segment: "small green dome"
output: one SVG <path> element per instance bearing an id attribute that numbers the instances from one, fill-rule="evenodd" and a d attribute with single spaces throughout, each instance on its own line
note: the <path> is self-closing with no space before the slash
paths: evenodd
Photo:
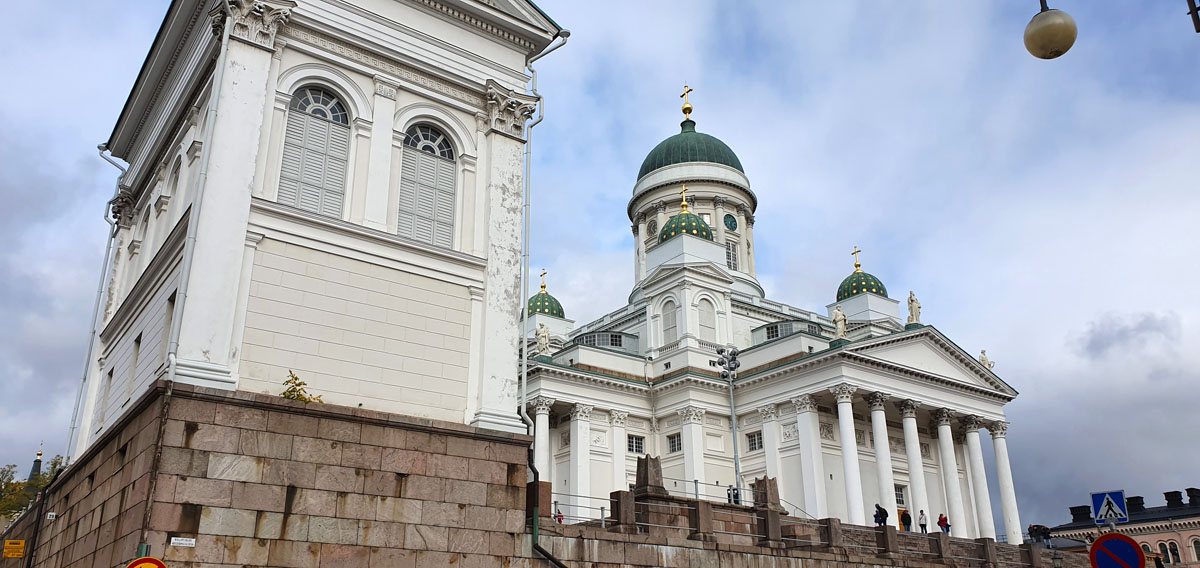
<path id="1" fill-rule="evenodd" d="M 714 240 L 711 228 L 702 218 L 685 210 L 669 218 L 659 232 L 659 243 L 662 243 L 678 235 L 688 234 L 709 240 Z"/>
<path id="2" fill-rule="evenodd" d="M 541 291 L 533 296 L 528 301 L 527 311 L 531 315 L 539 313 L 550 315 L 554 317 L 565 319 L 565 314 L 562 306 L 560 302 L 546 291 L 544 284 L 543 285 Z"/>
<path id="3" fill-rule="evenodd" d="M 875 276 L 857 269 L 856 271 L 844 279 L 837 290 L 837 301 L 841 301 L 848 298 L 863 293 L 870 292 L 887 298 L 887 292 L 882 282 Z"/>
<path id="4" fill-rule="evenodd" d="M 692 162 L 710 162 L 730 166 L 744 173 L 743 167 L 735 153 L 723 142 L 717 138 L 707 134 L 700 133 L 695 130 L 695 122 L 689 119 L 681 122 L 681 132 L 662 141 L 646 157 L 638 173 L 638 179 L 657 169 L 674 164 Z"/>

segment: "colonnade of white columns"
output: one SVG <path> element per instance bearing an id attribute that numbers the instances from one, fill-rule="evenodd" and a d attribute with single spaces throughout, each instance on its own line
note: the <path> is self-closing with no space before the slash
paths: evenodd
<path id="1" fill-rule="evenodd" d="M 1022 535 L 1005 436 L 1009 423 L 996 421 L 985 425 L 980 417 L 968 415 L 961 418 L 965 441 L 968 479 L 972 492 L 980 537 L 996 538 L 979 434 L 980 427 L 987 427 L 993 439 L 1005 532 L 1009 543 L 1021 544 Z M 796 410 L 796 424 L 805 511 L 817 519 L 830 516 L 816 398 L 808 394 L 790 399 Z M 841 384 L 828 390 L 836 399 L 847 517 L 849 524 L 866 525 L 866 520 L 853 407 L 857 387 Z M 937 433 L 938 461 L 946 496 L 952 536 L 968 537 L 968 526 L 953 436 L 954 412 L 943 407 L 932 412 Z M 886 419 L 888 395 L 874 391 L 865 397 L 870 409 L 880 503 L 889 513 L 889 520 L 895 522 L 897 509 L 891 450 Z M 911 511 L 925 511 L 934 525 L 937 516 L 929 508 L 929 495 L 918 433 L 917 412 L 922 403 L 912 400 L 900 400 L 896 404 L 901 413 L 905 456 L 908 467 Z M 568 488 L 555 490 L 576 495 L 591 495 L 591 405 L 575 404 L 571 408 Z M 704 409 L 690 405 L 677 411 L 680 420 L 685 479 L 704 481 Z M 555 400 L 539 396 L 530 402 L 535 416 L 534 462 L 545 482 L 550 480 L 551 462 L 549 411 Z M 777 407 L 773 404 L 756 409 L 761 417 L 766 475 L 778 478 L 783 477 L 780 453 L 780 428 Z M 627 412 L 614 410 L 609 412 L 613 468 L 610 487 L 614 490 L 626 488 L 626 432 Z M 577 497 L 565 500 L 572 505 L 570 515 L 587 516 L 586 502 Z"/>

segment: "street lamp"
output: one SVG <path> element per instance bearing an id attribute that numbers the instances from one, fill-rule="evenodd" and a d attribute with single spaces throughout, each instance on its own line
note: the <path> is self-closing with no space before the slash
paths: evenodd
<path id="1" fill-rule="evenodd" d="M 741 478 L 739 445 L 740 441 L 738 434 L 736 409 L 734 399 L 734 381 L 736 377 L 736 370 L 740 367 L 740 363 L 737 359 L 739 352 L 736 348 L 726 349 L 722 347 L 715 350 L 719 357 L 717 364 L 723 369 L 720 373 L 721 378 L 727 381 L 729 394 L 729 399 L 733 441 L 735 476 L 735 492 L 732 496 L 736 502 L 740 505 L 740 488 Z"/>
<path id="2" fill-rule="evenodd" d="M 1024 42 L 1027 49 L 1032 55 L 1041 59 L 1054 59 L 1066 53 L 1073 45 L 1077 36 L 1077 27 L 1072 17 L 1068 14 L 1059 10 L 1048 8 L 1046 0 L 1041 0 L 1041 11 L 1033 17 L 1027 26 L 1024 35 Z"/>

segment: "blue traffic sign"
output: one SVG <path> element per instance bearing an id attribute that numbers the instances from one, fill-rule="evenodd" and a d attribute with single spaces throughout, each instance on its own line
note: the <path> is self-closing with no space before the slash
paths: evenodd
<path id="1" fill-rule="evenodd" d="M 1089 557 L 1093 568 L 1145 568 L 1146 561 L 1144 553 L 1136 541 L 1125 535 L 1118 533 L 1109 533 L 1101 536 L 1092 543 L 1089 553 Z"/>
<path id="2" fill-rule="evenodd" d="M 1092 493 L 1092 513 L 1096 524 L 1101 525 L 1110 523 L 1125 522 L 1129 521 L 1128 511 L 1123 490 Z"/>

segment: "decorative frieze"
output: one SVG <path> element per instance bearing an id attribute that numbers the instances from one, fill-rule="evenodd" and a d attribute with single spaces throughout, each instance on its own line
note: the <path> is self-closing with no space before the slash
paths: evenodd
<path id="1" fill-rule="evenodd" d="M 570 433 L 568 429 L 564 431 L 560 432 L 560 447 L 569 447 L 571 439 L 570 438 Z"/>
<path id="2" fill-rule="evenodd" d="M 592 447 L 607 448 L 608 446 L 608 441 L 607 433 L 603 431 L 592 431 L 590 443 Z"/>
<path id="3" fill-rule="evenodd" d="M 275 47 L 275 36 L 282 26 L 286 24 L 291 14 L 291 9 L 296 7 L 296 3 L 289 0 L 224 0 L 231 14 L 226 14 L 225 10 L 219 3 L 212 13 L 214 34 L 219 35 L 223 34 L 228 16 L 232 16 L 232 28 L 229 36 L 272 51 Z"/>
<path id="4" fill-rule="evenodd" d="M 833 424 L 828 422 L 819 422 L 819 434 L 821 439 L 826 440 L 833 441 L 835 440 L 834 429 Z"/>
<path id="5" fill-rule="evenodd" d="M 929 443 L 920 443 L 919 445 L 921 457 L 924 459 L 931 459 L 931 451 Z"/>
<path id="6" fill-rule="evenodd" d="M 867 447 L 866 436 L 865 431 L 860 429 L 855 429 L 855 436 L 857 445 L 861 447 Z"/>
<path id="7" fill-rule="evenodd" d="M 798 440 L 798 430 L 796 422 L 792 422 L 784 425 L 782 431 L 782 441 L 787 442 Z"/>
<path id="8" fill-rule="evenodd" d="M 391 79 L 378 75 L 374 77 L 375 94 L 388 99 L 395 100 L 397 96 L 399 84 Z"/>
<path id="9" fill-rule="evenodd" d="M 725 423 L 723 419 L 719 417 L 710 417 L 712 416 L 706 418 L 705 423 L 709 425 L 721 427 L 725 426 Z"/>
<path id="10" fill-rule="evenodd" d="M 702 424 L 704 420 L 705 409 L 693 406 L 689 406 L 677 411 L 679 417 L 683 424 Z"/>
<path id="11" fill-rule="evenodd" d="M 486 88 L 489 125 L 491 129 L 500 133 L 520 139 L 524 139 L 525 125 L 536 109 L 537 98 L 508 89 L 489 79 L 486 84 Z"/>

